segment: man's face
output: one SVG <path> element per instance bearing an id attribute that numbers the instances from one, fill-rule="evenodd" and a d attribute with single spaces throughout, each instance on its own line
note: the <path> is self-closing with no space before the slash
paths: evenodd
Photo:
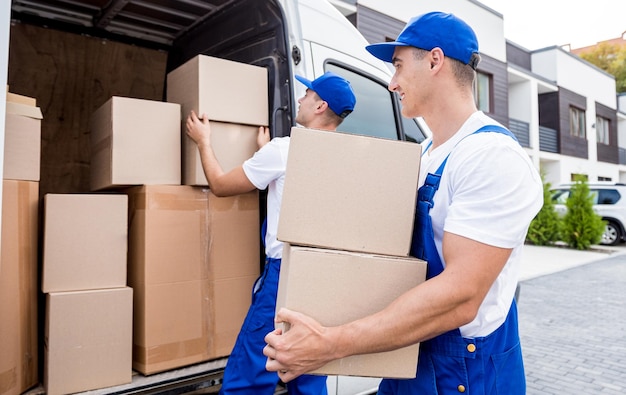
<path id="1" fill-rule="evenodd" d="M 299 108 L 296 117 L 296 123 L 297 123 L 305 127 L 309 125 L 316 115 L 315 112 L 323 101 L 319 97 L 313 90 L 307 89 L 305 94 L 302 98 L 298 99 Z"/>
<path id="2" fill-rule="evenodd" d="M 416 58 L 412 47 L 397 46 L 395 50 L 392 63 L 395 69 L 395 73 L 390 82 L 388 89 L 398 94 L 402 104 L 402 115 L 409 118 L 421 116 L 428 93 L 428 77 L 427 73 L 429 68 L 428 59 L 428 55 L 421 59 Z"/>

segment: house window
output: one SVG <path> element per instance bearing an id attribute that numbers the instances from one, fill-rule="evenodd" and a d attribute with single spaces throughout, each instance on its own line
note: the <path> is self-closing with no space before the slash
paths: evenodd
<path id="1" fill-rule="evenodd" d="M 608 119 L 596 115 L 596 126 L 597 142 L 604 144 L 610 144 L 609 131 L 609 126 L 610 124 Z"/>
<path id="2" fill-rule="evenodd" d="M 586 138 L 586 132 L 585 111 L 574 107 L 570 107 L 570 135 L 577 137 Z"/>
<path id="3" fill-rule="evenodd" d="M 612 181 L 612 179 L 613 178 L 609 177 L 598 176 L 598 181 Z"/>
<path id="4" fill-rule="evenodd" d="M 474 91 L 474 95 L 476 102 L 477 108 L 482 111 L 487 113 L 491 112 L 490 96 L 491 94 L 491 76 L 478 71 Z"/>

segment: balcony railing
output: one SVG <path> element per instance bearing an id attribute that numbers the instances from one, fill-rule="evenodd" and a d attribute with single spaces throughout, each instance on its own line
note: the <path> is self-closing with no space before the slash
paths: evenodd
<path id="1" fill-rule="evenodd" d="M 509 128 L 511 132 L 515 135 L 520 144 L 524 147 L 530 148 L 529 127 L 529 123 L 522 121 L 514 119 L 509 119 Z"/>
<path id="2" fill-rule="evenodd" d="M 540 151 L 555 153 L 559 153 L 558 140 L 558 134 L 556 130 L 547 127 L 539 126 L 539 147 Z"/>

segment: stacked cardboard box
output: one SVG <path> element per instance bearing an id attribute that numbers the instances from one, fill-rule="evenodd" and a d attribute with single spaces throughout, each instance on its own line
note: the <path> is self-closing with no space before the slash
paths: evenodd
<path id="1" fill-rule="evenodd" d="M 278 232 L 278 238 L 286 243 L 280 275 L 277 308 L 285 307 L 310 315 L 324 325 L 334 326 L 377 312 L 403 293 L 424 281 L 426 273 L 426 262 L 409 257 L 416 200 L 421 148 L 417 144 L 342 133 L 298 128 L 292 128 L 291 138 Z M 388 352 L 347 357 L 330 363 L 311 373 L 318 374 L 410 378 L 415 377 L 419 344 Z"/>
<path id="2" fill-rule="evenodd" d="M 91 158 L 90 169 L 92 191 L 124 186 L 157 184 L 158 185 L 181 185 L 181 171 L 180 104 L 113 96 L 92 114 L 90 129 Z"/>
<path id="3" fill-rule="evenodd" d="M 167 102 L 180 103 L 182 112 L 183 150 L 183 185 L 207 185 L 196 144 L 185 133 L 184 123 L 192 110 L 199 116 L 205 115 L 211 123 L 212 133 L 212 144 L 217 158 L 225 172 L 241 164 L 258 149 L 256 141 L 258 126 L 268 126 L 268 86 L 267 69 L 260 67 L 203 55 L 197 55 L 167 75 Z M 235 156 L 231 155 L 234 150 L 240 153 Z"/>
<path id="4" fill-rule="evenodd" d="M 221 199 L 208 189 L 196 145 L 186 136 L 184 124 L 191 109 L 207 115 L 212 125 L 212 140 L 215 153 L 225 172 L 241 164 L 257 150 L 256 141 L 258 126 L 268 124 L 267 72 L 264 68 L 199 55 L 168 75 L 167 102 L 161 102 L 118 97 L 111 98 L 93 114 L 91 121 L 91 186 L 93 191 L 119 192 L 128 197 L 128 285 L 134 290 L 132 368 L 143 374 L 151 374 L 229 355 L 250 303 L 250 290 L 259 273 L 260 228 L 258 191 Z"/>
<path id="5" fill-rule="evenodd" d="M 119 194 L 45 194 L 44 201 L 43 251 L 42 291 L 46 294 L 46 310 L 44 344 L 44 385 L 47 394 L 65 394 L 129 383 L 132 377 L 131 361 L 132 345 L 132 289 L 126 286 L 127 242 L 127 196 Z"/>
<path id="6" fill-rule="evenodd" d="M 13 395 L 20 394 L 39 383 L 38 366 L 39 357 L 38 314 L 38 243 L 40 144 L 41 124 L 42 114 L 34 98 L 11 93 L 7 91 L 4 152 L 4 161 L 2 203 L 2 231 L 0 265 L 0 393 L 4 395 Z"/>
<path id="7" fill-rule="evenodd" d="M 133 343 L 133 368 L 145 375 L 229 355 L 250 302 L 250 290 L 259 273 L 259 227 L 258 192 L 224 198 L 215 197 L 207 188 L 187 186 L 153 186 L 134 187 L 124 191 L 129 197 L 130 210 L 129 237 L 129 284 L 135 291 L 135 315 Z"/>

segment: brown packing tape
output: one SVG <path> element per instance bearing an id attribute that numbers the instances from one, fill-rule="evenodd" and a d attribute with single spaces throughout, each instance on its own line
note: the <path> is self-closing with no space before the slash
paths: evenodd
<path id="1" fill-rule="evenodd" d="M 193 188 L 189 186 L 174 186 L 170 188 L 161 186 L 155 187 L 147 186 L 143 186 L 130 189 L 126 191 L 133 200 L 133 210 L 173 210 L 182 211 L 190 210 L 194 211 L 199 210 L 208 210 L 208 189 L 203 189 L 203 195 L 199 198 L 182 198 L 181 195 L 174 193 L 178 190 Z M 165 192 L 168 188 L 172 192 Z M 157 189 L 162 192 L 156 192 Z M 136 191 L 143 190 L 140 192 Z"/>
<path id="2" fill-rule="evenodd" d="M 133 345 L 133 353 L 135 362 L 148 366 L 161 363 L 195 356 L 199 356 L 196 362 L 201 362 L 202 358 L 206 356 L 209 348 L 207 345 L 210 342 L 208 336 L 202 336 L 204 337 L 150 347 L 142 347 L 137 345 Z"/>
<path id="3" fill-rule="evenodd" d="M 10 390 L 14 389 L 17 383 L 17 379 L 16 368 L 11 369 L 0 373 L 0 394 L 4 394 L 9 392 Z"/>

